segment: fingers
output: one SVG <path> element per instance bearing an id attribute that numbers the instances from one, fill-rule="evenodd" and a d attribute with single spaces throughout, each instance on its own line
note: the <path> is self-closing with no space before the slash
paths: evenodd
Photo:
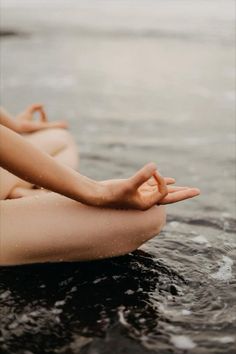
<path id="1" fill-rule="evenodd" d="M 43 108 L 43 104 L 39 103 L 33 103 L 35 104 L 30 104 L 32 105 L 28 106 L 28 109 L 32 111 L 32 112 L 38 109 Z"/>
<path id="2" fill-rule="evenodd" d="M 156 167 L 155 163 L 149 163 L 142 168 L 133 176 L 129 179 L 132 185 L 132 187 L 137 189 L 139 187 L 150 178 L 153 176 L 155 171 L 156 171 Z"/>
<path id="3" fill-rule="evenodd" d="M 173 178 L 171 177 L 164 177 L 165 182 L 167 185 L 172 184 L 173 184 L 177 181 Z"/>
<path id="4" fill-rule="evenodd" d="M 38 110 L 43 108 L 43 105 L 41 104 L 33 104 L 29 106 L 28 106 L 27 110 L 31 113 L 33 113 Z"/>
<path id="5" fill-rule="evenodd" d="M 153 175 L 156 180 L 158 184 L 158 186 L 160 197 L 164 197 L 168 192 L 166 184 L 164 178 L 160 175 L 158 171 L 156 170 Z"/>
<path id="6" fill-rule="evenodd" d="M 168 192 L 166 184 L 164 179 L 159 173 L 156 169 L 154 173 L 155 179 L 155 185 L 153 188 L 152 186 L 147 189 L 148 195 L 146 202 L 142 207 L 143 207 L 143 210 L 145 210 L 155 205 L 166 196 Z M 152 190 L 149 189 L 151 188 Z"/>
<path id="7" fill-rule="evenodd" d="M 48 120 L 46 113 L 42 104 L 34 104 L 30 105 L 27 109 L 31 114 L 32 115 L 37 112 L 38 112 L 40 116 L 40 120 L 43 122 L 47 122 Z M 32 119 L 33 117 L 31 116 L 30 118 Z"/>
<path id="8" fill-rule="evenodd" d="M 24 122 L 23 127 L 24 125 L 24 132 L 29 132 L 27 133 L 34 132 L 45 129 L 56 128 L 61 128 L 65 129 L 68 126 L 66 122 L 60 121 L 49 122 L 35 121 L 27 121 L 29 122 Z"/>
<path id="9" fill-rule="evenodd" d="M 147 182 L 148 185 L 153 187 L 156 186 L 157 186 L 157 182 L 155 178 L 152 176 Z M 164 177 L 164 182 L 165 180 L 166 185 L 174 184 L 175 183 L 175 179 L 170 177 Z"/>
<path id="10" fill-rule="evenodd" d="M 168 186 L 167 189 L 168 189 L 168 193 L 171 193 L 182 190 L 186 190 L 190 188 L 189 187 L 175 186 Z"/>
<path id="11" fill-rule="evenodd" d="M 48 118 L 45 111 L 43 107 L 39 109 L 38 110 L 38 111 L 40 115 L 40 120 L 43 122 L 47 122 L 48 120 Z"/>
<path id="12" fill-rule="evenodd" d="M 159 203 L 160 204 L 168 204 L 175 203 L 181 201 L 198 196 L 200 194 L 200 190 L 198 188 L 194 188 L 180 189 L 185 187 L 177 187 L 180 188 L 172 193 L 168 193 Z"/>
<path id="13" fill-rule="evenodd" d="M 44 122 L 45 128 L 60 128 L 67 129 L 68 127 L 68 123 L 65 121 L 54 121 L 45 123 Z"/>

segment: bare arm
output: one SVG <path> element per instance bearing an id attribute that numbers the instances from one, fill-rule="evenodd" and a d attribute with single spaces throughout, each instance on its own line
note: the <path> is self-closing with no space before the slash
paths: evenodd
<path id="1" fill-rule="evenodd" d="M 64 165 L 59 163 L 54 159 L 34 146 L 18 134 L 3 126 L 0 126 L 0 137 L 1 145 L 0 164 L 1 166 L 19 177 L 32 183 L 74 199 L 89 204 L 95 204 L 98 197 L 98 184 L 94 181 L 76 172 L 72 169 Z"/>
<path id="2" fill-rule="evenodd" d="M 18 125 L 16 121 L 14 119 L 10 114 L 10 113 L 6 111 L 3 107 L 0 107 L 0 124 L 1 124 L 10 129 L 16 132 L 18 132 Z"/>
<path id="3" fill-rule="evenodd" d="M 57 161 L 34 146 L 18 134 L 5 127 L 0 125 L 0 134 L 1 146 L 0 165 L 12 173 L 25 180 L 85 204 L 96 206 L 117 208 L 116 207 L 145 210 L 157 204 L 164 204 L 173 203 L 197 196 L 200 192 L 198 189 L 185 187 L 172 187 L 166 186 L 175 182 L 172 178 L 164 179 L 158 172 L 154 163 L 150 163 L 145 166 L 130 178 L 118 180 L 111 180 L 99 182 L 90 179 L 82 175 Z"/>

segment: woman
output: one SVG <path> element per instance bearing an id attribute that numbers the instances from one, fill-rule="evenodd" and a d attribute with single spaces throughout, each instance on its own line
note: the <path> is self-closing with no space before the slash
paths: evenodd
<path id="1" fill-rule="evenodd" d="M 178 202 L 195 196 L 200 193 L 198 189 L 185 187 L 174 187 L 170 185 L 175 182 L 173 178 L 163 178 L 158 172 L 154 163 L 149 163 L 130 178 L 117 180 L 95 181 L 84 176 L 75 171 L 78 167 L 77 148 L 72 138 L 66 130 L 66 122 L 48 122 L 43 107 L 39 105 L 32 105 L 15 120 L 2 108 L 0 116 L 0 123 L 1 155 L 0 159 L 1 205 L 1 224 L 0 265 L 10 265 L 54 261 L 73 261 L 97 259 L 121 255 L 135 250 L 142 244 L 159 233 L 165 224 L 165 204 Z M 40 121 L 34 121 L 32 115 L 37 111 L 40 115 Z"/>

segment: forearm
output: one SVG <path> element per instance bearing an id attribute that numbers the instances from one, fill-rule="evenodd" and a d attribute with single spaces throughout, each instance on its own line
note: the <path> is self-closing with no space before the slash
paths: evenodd
<path id="1" fill-rule="evenodd" d="M 0 137 L 1 145 L 0 164 L 1 166 L 17 176 L 34 184 L 50 190 L 86 204 L 95 205 L 97 200 L 99 205 L 99 184 L 64 165 L 59 163 L 54 159 L 37 148 L 16 133 L 3 126 L 0 126 Z"/>
<path id="2" fill-rule="evenodd" d="M 16 132 L 18 132 L 18 125 L 17 123 L 11 115 L 2 107 L 0 107 L 0 124 L 1 124 L 10 129 Z"/>

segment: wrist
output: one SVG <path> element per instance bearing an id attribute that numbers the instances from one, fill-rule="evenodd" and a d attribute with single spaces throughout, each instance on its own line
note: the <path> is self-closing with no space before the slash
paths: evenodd
<path id="1" fill-rule="evenodd" d="M 21 122 L 15 121 L 14 122 L 13 129 L 16 133 L 20 134 L 23 133 L 22 125 Z"/>
<path id="2" fill-rule="evenodd" d="M 78 177 L 78 172 L 77 174 L 77 182 L 75 185 L 74 199 L 84 204 L 94 206 L 102 206 L 104 192 L 103 191 L 104 188 L 100 182 L 91 179 L 85 176 L 81 175 L 79 175 L 79 180 Z"/>

